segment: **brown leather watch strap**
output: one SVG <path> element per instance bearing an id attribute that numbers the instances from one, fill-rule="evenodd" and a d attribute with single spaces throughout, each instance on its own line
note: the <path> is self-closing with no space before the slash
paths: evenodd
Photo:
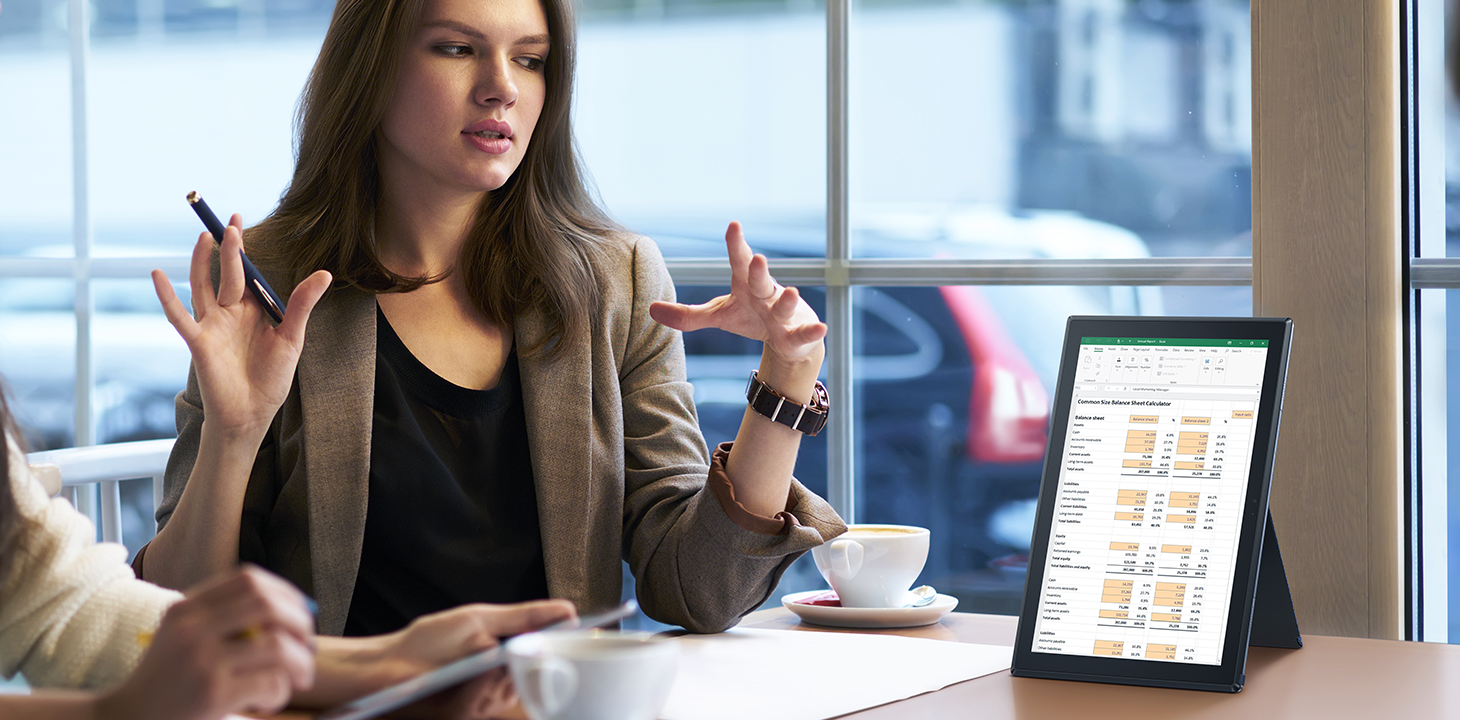
<path id="1" fill-rule="evenodd" d="M 788 398 L 758 379 L 758 371 L 752 371 L 746 390 L 746 396 L 751 408 L 760 414 L 774 421 L 797 430 L 809 436 L 814 436 L 825 427 L 829 414 L 829 395 L 825 387 L 820 381 L 816 382 L 810 404 L 804 405 Z"/>

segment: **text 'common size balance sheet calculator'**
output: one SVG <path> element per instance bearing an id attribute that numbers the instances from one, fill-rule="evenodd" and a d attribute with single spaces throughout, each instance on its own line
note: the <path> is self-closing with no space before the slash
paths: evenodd
<path id="1" fill-rule="evenodd" d="M 1268 495 L 1291 328 L 1287 319 L 1076 318 L 1069 319 L 1014 663 L 1015 675 L 1236 691 L 1241 688 L 1265 532 L 1269 532 Z M 1292 616 L 1285 578 L 1278 603 Z M 1282 577 L 1280 560 L 1267 569 Z"/>

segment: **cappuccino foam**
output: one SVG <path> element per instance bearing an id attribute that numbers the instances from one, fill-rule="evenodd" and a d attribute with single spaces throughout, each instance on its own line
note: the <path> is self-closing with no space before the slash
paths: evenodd
<path id="1" fill-rule="evenodd" d="M 922 531 L 916 529 L 906 528 L 884 527 L 853 527 L 843 536 L 848 538 L 901 536 L 918 534 Z"/>

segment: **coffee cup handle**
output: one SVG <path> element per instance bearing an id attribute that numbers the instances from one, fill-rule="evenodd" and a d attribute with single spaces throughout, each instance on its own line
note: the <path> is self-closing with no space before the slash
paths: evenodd
<path id="1" fill-rule="evenodd" d="M 829 560 L 834 574 L 846 579 L 853 579 L 860 570 L 864 557 L 864 550 L 861 544 L 849 539 L 836 539 L 831 542 L 828 548 Z"/>
<path id="2" fill-rule="evenodd" d="M 576 671 L 571 663 L 555 657 L 543 657 L 524 673 L 525 687 L 517 688 L 528 702 L 542 708 L 548 716 L 556 715 L 571 703 L 576 692 L 578 680 Z"/>

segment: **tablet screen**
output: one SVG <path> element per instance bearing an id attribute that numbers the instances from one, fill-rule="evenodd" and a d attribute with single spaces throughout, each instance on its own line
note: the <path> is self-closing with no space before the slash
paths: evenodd
<path id="1" fill-rule="evenodd" d="M 1033 640 L 1033 652 L 1221 666 L 1256 432 L 1255 423 L 1268 362 L 1269 340 L 1204 338 L 1082 337 L 1077 355 L 1071 403 L 1065 427 L 1051 428 L 1064 439 Z"/>

